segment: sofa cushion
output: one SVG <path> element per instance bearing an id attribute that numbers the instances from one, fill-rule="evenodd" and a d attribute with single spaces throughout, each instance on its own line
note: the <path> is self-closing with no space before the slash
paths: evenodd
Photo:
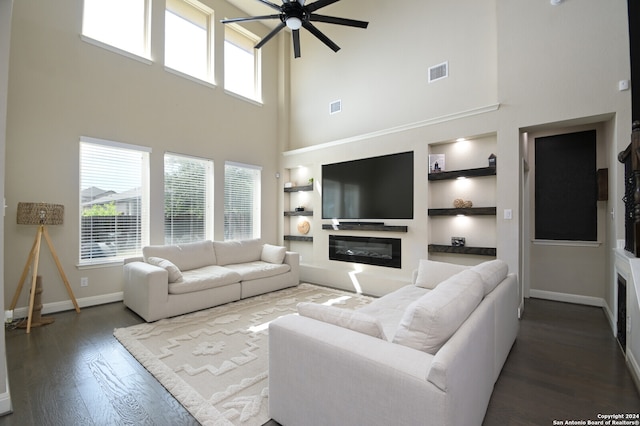
<path id="1" fill-rule="evenodd" d="M 168 260 L 156 257 L 150 257 L 147 259 L 147 263 L 156 266 L 166 269 L 168 273 L 168 282 L 173 283 L 181 280 L 183 276 L 181 272 L 177 266 Z"/>
<path id="2" fill-rule="evenodd" d="M 434 355 L 455 332 L 479 304 L 483 297 L 484 290 L 480 275 L 474 271 L 465 270 L 444 281 L 431 291 L 423 296 L 408 307 L 395 334 L 393 342 L 426 352 Z"/>
<path id="3" fill-rule="evenodd" d="M 415 285 L 421 287 L 429 289 L 433 289 L 440 283 L 452 276 L 469 268 L 468 266 L 454 264 L 423 259 L 421 259 L 419 265 Z"/>
<path id="4" fill-rule="evenodd" d="M 212 241 L 207 240 L 203 241 L 174 245 L 169 245 L 147 246 L 142 249 L 144 260 L 148 263 L 149 257 L 157 257 L 169 260 L 179 268 L 182 272 L 206 266 L 216 264 L 216 258 Z"/>
<path id="5" fill-rule="evenodd" d="M 374 300 L 370 303 L 358 309 L 358 312 L 365 313 L 376 318 L 382 325 L 385 334 L 388 340 L 392 340 L 397 330 L 404 313 L 409 305 L 427 293 L 431 290 L 411 285 L 407 285 L 403 287 Z"/>
<path id="6" fill-rule="evenodd" d="M 298 311 L 300 315 L 304 316 L 335 325 L 375 337 L 386 340 L 382 326 L 376 318 L 370 315 L 357 311 L 339 308 L 334 306 L 323 305 L 309 302 L 302 302 L 297 305 Z"/>
<path id="7" fill-rule="evenodd" d="M 281 246 L 277 246 L 269 244 L 264 244 L 262 249 L 261 256 L 261 261 L 277 264 L 282 264 L 284 260 L 286 253 L 286 247 Z"/>
<path id="8" fill-rule="evenodd" d="M 169 294 L 182 294 L 220 287 L 231 284 L 238 283 L 241 279 L 241 275 L 234 271 L 224 267 L 212 265 L 183 272 L 183 280 L 169 284 Z"/>
<path id="9" fill-rule="evenodd" d="M 494 259 L 496 260 L 487 261 L 477 265 L 470 269 L 476 272 L 481 276 L 484 287 L 484 295 L 486 295 L 492 291 L 499 283 L 505 279 L 508 273 L 508 267 L 507 263 L 499 259 Z"/>
<path id="10" fill-rule="evenodd" d="M 259 261 L 256 261 L 239 264 L 226 265 L 225 268 L 235 271 L 240 275 L 242 281 L 254 280 L 278 275 L 286 273 L 291 269 L 290 265 L 282 263 L 278 264 Z"/>
<path id="11" fill-rule="evenodd" d="M 214 241 L 213 244 L 218 265 L 223 266 L 231 264 L 239 264 L 259 260 L 261 259 L 263 243 L 257 239 L 253 239 L 251 240 L 225 241 Z"/>

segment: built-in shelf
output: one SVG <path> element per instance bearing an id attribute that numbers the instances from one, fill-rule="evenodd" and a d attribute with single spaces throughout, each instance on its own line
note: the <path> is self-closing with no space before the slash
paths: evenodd
<path id="1" fill-rule="evenodd" d="M 482 168 L 467 169 L 451 171 L 446 171 L 434 173 L 433 172 L 428 174 L 428 180 L 432 181 L 443 180 L 448 180 L 460 178 L 465 177 L 476 177 L 489 176 L 496 175 L 496 167 L 486 167 Z"/>
<path id="2" fill-rule="evenodd" d="M 390 225 L 376 224 L 363 223 L 361 224 L 341 224 L 337 225 L 329 224 L 323 224 L 322 227 L 323 230 L 338 230 L 361 231 L 373 231 L 396 232 L 408 232 L 408 226 L 394 226 Z"/>
<path id="3" fill-rule="evenodd" d="M 307 210 L 303 210 L 305 211 L 286 211 L 284 212 L 284 216 L 313 216 L 313 211 Z"/>
<path id="4" fill-rule="evenodd" d="M 473 207 L 469 208 L 446 208 L 428 209 L 428 216 L 454 216 L 463 215 L 467 216 L 476 215 L 496 215 L 496 207 Z"/>
<path id="5" fill-rule="evenodd" d="M 309 236 L 303 236 L 289 235 L 285 235 L 284 238 L 285 241 L 294 241 L 307 242 L 311 242 L 313 241 L 313 237 Z"/>
<path id="6" fill-rule="evenodd" d="M 441 253 L 464 254 L 472 255 L 491 256 L 496 256 L 496 248 L 482 247 L 455 246 L 445 245 L 430 244 L 428 247 L 428 251 L 431 253 Z"/>
<path id="7" fill-rule="evenodd" d="M 311 185 L 299 186 L 297 186 L 288 188 L 284 188 L 284 192 L 294 192 L 309 191 L 313 191 L 313 184 L 309 184 Z"/>

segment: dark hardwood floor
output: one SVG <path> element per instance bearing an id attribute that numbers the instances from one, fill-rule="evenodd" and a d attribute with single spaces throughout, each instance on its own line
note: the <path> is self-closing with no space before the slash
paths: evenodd
<path id="1" fill-rule="evenodd" d="M 118 303 L 83 309 L 79 315 L 72 311 L 55 314 L 55 323 L 32 330 L 28 336 L 23 329 L 6 329 L 7 358 L 13 413 L 0 417 L 0 425 L 198 425 L 195 420 L 112 336 L 113 329 L 140 323 L 141 319 Z M 554 420 L 597 419 L 597 414 L 640 413 L 640 399 L 602 309 L 531 299 L 526 302 L 525 316 L 521 322 L 521 332 L 497 383 L 484 421 L 484 425 L 551 425 Z"/>

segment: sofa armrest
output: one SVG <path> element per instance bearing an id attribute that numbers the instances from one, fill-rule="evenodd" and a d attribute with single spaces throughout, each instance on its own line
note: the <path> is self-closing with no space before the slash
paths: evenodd
<path id="1" fill-rule="evenodd" d="M 168 273 L 166 269 L 142 262 L 132 262 L 124 264 L 124 276 L 123 299 L 124 304 L 135 312 L 148 322 L 157 320 L 164 317 L 163 313 L 168 299 Z"/>
<path id="2" fill-rule="evenodd" d="M 300 258 L 300 256 L 298 252 L 286 251 L 283 263 L 288 264 L 293 267 L 294 266 L 299 266 Z"/>
<path id="3" fill-rule="evenodd" d="M 344 328 L 305 317 L 294 315 L 288 315 L 271 322 L 269 329 L 269 401 L 271 417 L 280 423 L 288 425 L 303 424 L 307 426 L 335 424 L 345 425 L 384 424 L 428 424 L 441 425 L 447 395 L 426 380 L 433 356 L 426 353 Z"/>

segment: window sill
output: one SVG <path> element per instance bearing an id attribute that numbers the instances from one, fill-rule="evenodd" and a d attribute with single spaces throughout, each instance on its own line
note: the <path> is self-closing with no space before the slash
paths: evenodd
<path id="1" fill-rule="evenodd" d="M 148 65 L 152 65 L 153 61 L 149 58 L 141 56 L 136 54 L 119 48 L 100 41 L 84 35 L 80 35 L 81 40 L 87 43 L 104 49 L 109 51 L 129 58 Z"/>
<path id="2" fill-rule="evenodd" d="M 582 241 L 560 240 L 536 240 L 532 240 L 532 244 L 536 245 L 545 246 L 555 246 L 576 247 L 580 247 L 595 248 L 599 247 L 603 244 L 598 241 Z"/>
<path id="3" fill-rule="evenodd" d="M 257 100 L 252 98 L 249 98 L 237 93 L 233 92 L 229 90 L 225 89 L 225 93 L 231 96 L 248 102 L 253 104 L 257 106 L 263 106 L 263 104 L 261 100 Z"/>
<path id="4" fill-rule="evenodd" d="M 213 89 L 217 88 L 216 84 L 212 81 L 204 80 L 186 73 L 175 69 L 165 65 L 165 71 L 169 73 L 173 74 L 177 76 L 207 87 Z"/>
<path id="5" fill-rule="evenodd" d="M 125 263 L 123 259 L 112 259 L 108 260 L 100 261 L 97 260 L 91 263 L 87 263 L 77 264 L 76 267 L 79 270 L 85 270 L 105 268 L 110 267 L 121 266 Z"/>

